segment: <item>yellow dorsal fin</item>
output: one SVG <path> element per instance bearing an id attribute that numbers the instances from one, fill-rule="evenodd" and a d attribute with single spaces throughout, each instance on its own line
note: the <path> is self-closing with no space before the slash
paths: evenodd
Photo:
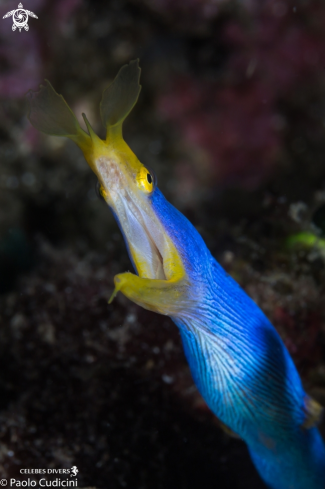
<path id="1" fill-rule="evenodd" d="M 139 82 L 141 70 L 139 66 L 138 60 L 133 60 L 128 65 L 124 65 L 119 71 L 113 82 L 107 87 L 103 93 L 100 108 L 101 116 L 103 123 L 107 130 L 106 140 L 110 139 L 111 135 L 115 137 L 122 137 L 122 123 L 135 105 L 138 99 L 141 88 Z"/>
<path id="2" fill-rule="evenodd" d="M 63 97 L 56 92 L 49 81 L 45 79 L 45 84 L 40 86 L 40 89 L 37 93 L 30 90 L 27 94 L 30 106 L 28 118 L 33 126 L 40 131 L 50 135 L 61 136 L 67 137 L 71 139 L 79 145 L 84 152 L 91 147 L 91 141 L 90 137 L 80 126 L 75 116 Z"/>
<path id="3" fill-rule="evenodd" d="M 305 401 L 305 405 L 306 417 L 304 422 L 302 426 L 307 429 L 317 425 L 321 420 L 323 413 L 323 408 L 317 401 L 312 398 L 308 396 L 306 396 Z"/>
<path id="4" fill-rule="evenodd" d="M 85 116 L 84 117 L 89 133 L 88 135 L 80 126 L 75 116 L 63 97 L 56 92 L 47 79 L 38 92 L 29 91 L 27 97 L 29 101 L 30 107 L 28 118 L 32 125 L 37 129 L 49 135 L 62 136 L 72 139 L 82 150 L 88 162 L 93 150 L 97 143 L 102 142 L 94 132 Z M 141 88 L 139 81 L 141 71 L 138 60 L 134 60 L 121 68 L 112 84 L 107 87 L 104 91 L 100 105 L 101 116 L 107 131 L 106 136 L 106 142 L 115 145 L 120 145 L 125 146 L 122 136 L 122 123 L 135 105 L 138 99 Z"/>

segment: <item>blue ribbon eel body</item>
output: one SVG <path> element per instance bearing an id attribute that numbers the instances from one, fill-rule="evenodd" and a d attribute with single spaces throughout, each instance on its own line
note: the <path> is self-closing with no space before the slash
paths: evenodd
<path id="1" fill-rule="evenodd" d="M 30 105 L 29 120 L 38 129 L 48 134 L 68 137 L 77 143 L 100 183 L 100 192 L 113 212 L 123 235 L 136 273 L 120 273 L 114 277 L 115 289 L 111 299 L 120 291 L 132 301 L 147 309 L 170 316 L 179 328 L 185 352 L 195 383 L 211 410 L 228 429 L 245 441 L 256 468 L 268 487 L 275 489 L 325 489 L 325 449 L 317 426 L 322 410 L 319 404 L 306 394 L 292 359 L 275 329 L 259 308 L 213 258 L 200 235 L 187 219 L 167 201 L 157 187 L 154 174 L 140 162 L 123 139 L 121 125 L 137 101 L 141 88 L 139 84 L 140 69 L 136 60 L 121 68 L 112 84 L 104 91 L 100 107 L 102 119 L 107 131 L 106 140 L 101 140 L 94 131 L 83 113 L 88 132 L 83 130 L 62 96 L 58 95 L 48 81 L 36 92 L 28 92 Z"/>

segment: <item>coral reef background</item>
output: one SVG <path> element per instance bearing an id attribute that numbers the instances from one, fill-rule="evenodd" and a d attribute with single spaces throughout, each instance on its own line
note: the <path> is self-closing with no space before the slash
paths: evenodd
<path id="1" fill-rule="evenodd" d="M 96 179 L 73 142 L 39 134 L 28 124 L 25 94 L 47 78 L 72 107 L 80 120 L 84 111 L 100 135 L 104 135 L 98 111 L 101 94 L 123 64 L 140 57 L 142 92 L 138 103 L 124 126 L 125 139 L 141 160 L 156 172 L 161 190 L 198 228 L 213 254 L 274 322 L 293 357 L 309 393 L 325 406 L 325 40 L 325 4 L 317 0 L 280 1 L 272 0 L 117 0 L 113 1 L 65 0 L 25 0 L 24 7 L 39 17 L 29 19 L 29 32 L 12 31 L 12 18 L 1 19 L 6 12 L 17 8 L 17 0 L 0 3 L 0 473 L 0 477 L 27 478 L 20 474 L 20 468 L 79 468 L 78 485 L 115 489 L 126 487 L 134 489 L 263 488 L 242 442 L 226 435 L 203 402 L 191 380 L 176 327 L 168 319 L 143 310 L 120 296 L 109 306 L 114 274 L 131 268 L 123 241 L 111 213 L 96 195 Z"/>

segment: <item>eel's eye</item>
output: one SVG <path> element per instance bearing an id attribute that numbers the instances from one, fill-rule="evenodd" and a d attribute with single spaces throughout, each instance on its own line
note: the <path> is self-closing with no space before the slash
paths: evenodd
<path id="1" fill-rule="evenodd" d="M 104 187 L 99 183 L 101 182 L 97 181 L 96 188 L 96 192 L 98 196 L 101 200 L 105 201 L 105 199 L 106 193 Z"/>
<path id="2" fill-rule="evenodd" d="M 155 188 L 156 186 L 156 179 L 155 175 L 152 170 L 148 170 L 146 167 L 142 166 L 137 175 L 136 179 L 138 187 L 146 193 L 150 194 Z"/>

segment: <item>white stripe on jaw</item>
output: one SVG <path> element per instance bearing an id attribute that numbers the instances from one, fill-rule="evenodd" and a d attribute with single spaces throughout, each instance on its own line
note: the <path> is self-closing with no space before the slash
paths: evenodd
<path id="1" fill-rule="evenodd" d="M 157 279 L 166 279 L 163 267 L 163 254 L 161 253 L 162 245 L 160 238 L 156 244 L 154 237 L 163 235 L 162 231 L 155 231 L 155 227 L 160 227 L 159 223 L 155 217 L 142 212 L 141 205 L 147 206 L 145 200 L 141 203 L 137 197 L 126 190 L 127 184 L 125 176 L 118 163 L 105 157 L 100 157 L 96 162 L 99 173 L 104 185 L 105 189 L 108 193 L 108 203 L 113 209 L 119 221 L 131 251 L 137 258 L 136 262 L 141 263 L 141 276 L 144 278 Z"/>

